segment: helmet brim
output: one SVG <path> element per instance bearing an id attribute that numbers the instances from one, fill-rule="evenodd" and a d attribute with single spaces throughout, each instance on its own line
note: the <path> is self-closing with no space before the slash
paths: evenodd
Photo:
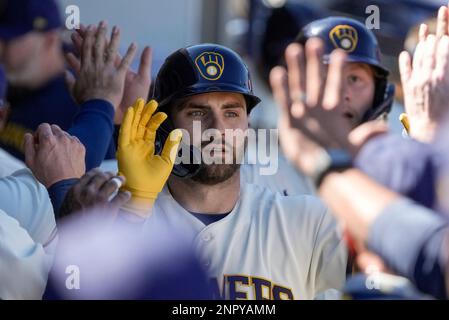
<path id="1" fill-rule="evenodd" d="M 380 74 L 380 75 L 384 77 L 388 77 L 390 73 L 390 71 L 379 64 L 376 60 L 365 57 L 354 55 L 349 54 L 347 57 L 346 62 L 353 63 L 362 63 L 367 64 L 377 69 Z M 324 63 L 328 64 L 329 63 L 330 55 L 324 55 L 323 59 Z"/>
<path id="2" fill-rule="evenodd" d="M 195 95 L 207 93 L 221 92 L 230 93 L 236 93 L 241 94 L 244 96 L 247 103 L 247 114 L 262 100 L 256 96 L 245 90 L 240 89 L 243 88 L 238 85 L 234 85 L 226 83 L 217 83 L 213 84 L 198 84 L 190 86 L 181 91 L 179 91 L 158 104 L 162 105 L 166 105 L 171 103 L 182 98 L 190 97 Z"/>

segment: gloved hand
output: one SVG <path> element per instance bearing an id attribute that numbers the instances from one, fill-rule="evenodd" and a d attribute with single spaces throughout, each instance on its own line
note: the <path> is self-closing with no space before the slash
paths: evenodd
<path id="1" fill-rule="evenodd" d="M 182 136 L 182 131 L 178 129 L 173 130 L 166 141 L 161 155 L 154 155 L 156 131 L 160 125 L 167 117 L 166 113 L 160 112 L 153 115 L 158 105 L 156 101 L 152 100 L 145 105 L 143 99 L 138 99 L 127 111 L 120 129 L 117 155 L 119 174 L 125 176 L 126 182 L 122 188 L 123 189 L 131 192 L 132 198 L 128 203 L 123 206 L 125 210 L 142 215 L 148 214 L 155 200 L 165 184 L 172 170 Z"/>

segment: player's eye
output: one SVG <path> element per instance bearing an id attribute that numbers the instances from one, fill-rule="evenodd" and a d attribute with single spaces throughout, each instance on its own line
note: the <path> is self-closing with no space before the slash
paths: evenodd
<path id="1" fill-rule="evenodd" d="M 360 81 L 361 80 L 360 77 L 359 77 L 356 75 L 350 75 L 349 78 L 349 82 L 352 83 L 356 83 Z"/>
<path id="2" fill-rule="evenodd" d="M 226 117 L 235 118 L 233 117 L 237 117 L 240 115 L 236 112 L 232 111 L 228 111 L 225 113 Z"/>
<path id="3" fill-rule="evenodd" d="M 196 110 L 188 112 L 188 116 L 195 117 L 200 117 L 204 116 L 205 112 L 203 112 L 205 111 Z"/>

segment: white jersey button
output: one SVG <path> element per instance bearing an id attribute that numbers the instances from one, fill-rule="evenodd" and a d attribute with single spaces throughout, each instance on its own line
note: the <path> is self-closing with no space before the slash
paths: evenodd
<path id="1" fill-rule="evenodd" d="M 211 233 L 207 233 L 202 236 L 203 241 L 207 242 L 211 241 L 213 237 Z"/>

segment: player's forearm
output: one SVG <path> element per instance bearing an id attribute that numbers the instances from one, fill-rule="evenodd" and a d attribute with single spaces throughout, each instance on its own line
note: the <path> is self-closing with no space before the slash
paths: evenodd
<path id="1" fill-rule="evenodd" d="M 68 192 L 80 179 L 75 178 L 73 179 L 65 179 L 57 182 L 52 185 L 47 189 L 54 211 L 55 215 L 55 219 L 58 220 L 63 217 L 61 214 L 61 207 Z"/>
<path id="2" fill-rule="evenodd" d="M 446 298 L 444 285 L 447 280 L 448 259 L 447 248 L 443 247 L 443 237 L 447 236 L 448 222 L 436 213 L 414 203 L 379 185 L 357 169 L 351 169 L 341 173 L 333 173 L 328 175 L 323 182 L 319 190 L 320 194 L 337 216 L 343 220 L 351 233 L 366 244 L 370 250 L 379 255 L 393 271 L 406 277 L 415 283 L 420 290 L 439 298 Z M 396 254 L 401 251 L 400 257 Z M 446 280 L 444 275 L 446 269 Z M 407 241 L 402 240 L 407 237 Z M 428 266 L 433 266 L 430 270 Z"/>
<path id="3" fill-rule="evenodd" d="M 376 183 L 370 178 L 357 169 L 351 169 L 341 173 L 332 173 L 327 176 L 321 185 L 319 192 L 321 196 L 336 215 L 345 221 L 350 232 L 362 241 L 366 241 L 371 223 L 384 209 L 399 197 L 397 194 Z"/>

